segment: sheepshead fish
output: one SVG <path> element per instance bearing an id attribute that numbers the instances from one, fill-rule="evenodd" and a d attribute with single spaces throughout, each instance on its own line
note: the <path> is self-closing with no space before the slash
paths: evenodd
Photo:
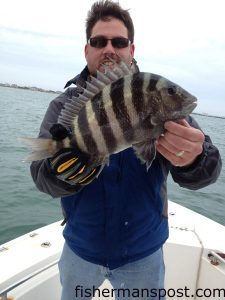
<path id="1" fill-rule="evenodd" d="M 176 121 L 186 117 L 191 113 L 196 106 L 197 99 L 179 86 L 163 77 L 155 74 L 140 72 L 133 73 L 129 67 L 123 62 L 115 65 L 112 70 L 108 69 L 105 73 L 97 72 L 97 77 L 90 77 L 90 80 L 86 82 L 86 88 L 80 88 L 83 90 L 78 97 L 73 97 L 67 102 L 58 119 L 59 127 L 67 128 L 71 129 L 72 134 L 60 140 L 23 138 L 23 141 L 31 147 L 33 151 L 28 160 L 38 160 L 53 156 L 56 153 L 63 148 L 73 147 L 88 155 L 89 159 L 89 166 L 103 165 L 107 162 L 110 155 L 121 151 L 129 147 L 133 147 L 137 156 L 149 167 L 156 154 L 155 141 L 164 131 L 164 122 L 171 120 Z"/>

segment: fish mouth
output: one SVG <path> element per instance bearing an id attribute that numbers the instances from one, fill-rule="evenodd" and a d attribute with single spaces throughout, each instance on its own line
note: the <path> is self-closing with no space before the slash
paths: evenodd
<path id="1" fill-rule="evenodd" d="M 190 104 L 186 107 L 187 112 L 188 110 L 190 114 L 197 106 L 197 104 L 198 103 L 194 102 Z"/>
<path id="2" fill-rule="evenodd" d="M 189 114 L 193 112 L 192 111 L 196 108 L 197 104 L 197 98 L 195 97 L 189 97 L 191 98 L 187 98 L 185 101 L 185 103 L 184 107 L 185 113 Z"/>
<path id="3" fill-rule="evenodd" d="M 191 95 L 185 96 L 187 97 L 183 97 L 183 102 L 178 110 L 175 110 L 172 114 L 172 118 L 173 120 L 177 120 L 185 118 L 191 114 L 196 107 L 197 105 L 197 98 Z"/>

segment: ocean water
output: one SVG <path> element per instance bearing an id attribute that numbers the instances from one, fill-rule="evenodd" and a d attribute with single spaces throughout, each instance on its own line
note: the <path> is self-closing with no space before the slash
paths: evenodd
<path id="1" fill-rule="evenodd" d="M 1 108 L 0 127 L 0 235 L 0 244 L 12 239 L 18 236 L 62 218 L 59 198 L 54 199 L 47 195 L 38 191 L 33 182 L 30 175 L 29 164 L 23 161 L 29 152 L 17 138 L 23 136 L 36 137 L 39 131 L 39 128 L 46 110 L 50 101 L 56 97 L 56 94 L 52 94 L 33 91 L 10 88 L 0 87 L 0 104 Z M 191 191 L 181 188 L 169 178 L 168 183 L 168 193 L 170 199 L 225 225 L 225 199 L 224 195 L 225 187 L 225 167 L 223 167 L 220 178 L 212 185 L 197 191 Z M 195 118 L 203 130 L 210 136 L 214 143 L 219 148 L 223 161 L 225 158 L 225 119 L 221 119 L 210 117 L 196 115 Z"/>

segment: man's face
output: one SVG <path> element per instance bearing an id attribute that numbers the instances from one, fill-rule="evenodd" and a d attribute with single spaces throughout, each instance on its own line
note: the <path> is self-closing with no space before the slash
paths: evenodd
<path id="1" fill-rule="evenodd" d="M 106 46 L 102 48 L 97 48 L 93 47 L 89 44 L 85 44 L 85 57 L 87 62 L 88 68 L 91 74 L 95 74 L 97 70 L 104 71 L 105 67 L 112 67 L 112 61 L 107 57 L 111 58 L 117 62 L 121 59 L 129 65 L 130 65 L 134 54 L 134 45 L 129 43 L 127 47 L 123 48 L 119 48 L 113 47 L 111 41 L 109 40 Z M 112 18 L 108 21 L 103 21 L 99 20 L 94 26 L 92 30 L 91 37 L 92 38 L 100 36 L 104 36 L 105 38 L 110 39 L 118 37 L 128 38 L 128 31 L 124 24 L 119 19 Z"/>

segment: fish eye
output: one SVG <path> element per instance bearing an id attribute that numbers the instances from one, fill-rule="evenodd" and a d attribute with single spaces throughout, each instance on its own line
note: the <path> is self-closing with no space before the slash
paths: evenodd
<path id="1" fill-rule="evenodd" d="M 174 86 L 170 86 L 168 89 L 168 94 L 172 96 L 172 95 L 176 94 L 176 87 Z"/>

